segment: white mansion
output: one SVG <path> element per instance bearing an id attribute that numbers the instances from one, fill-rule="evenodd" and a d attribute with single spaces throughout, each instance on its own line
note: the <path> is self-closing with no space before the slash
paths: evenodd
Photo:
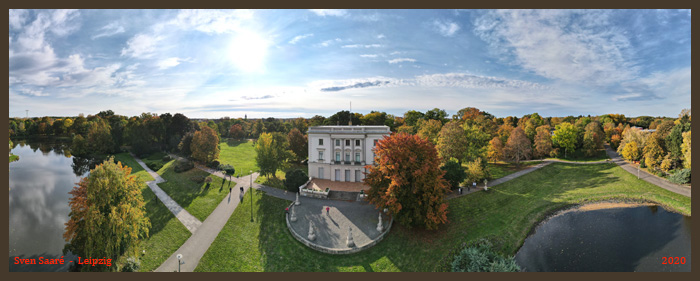
<path id="1" fill-rule="evenodd" d="M 326 179 L 333 181 L 361 182 L 364 177 L 363 172 L 366 172 L 364 166 L 373 164 L 374 155 L 373 149 L 379 139 L 390 134 L 390 128 L 387 126 L 314 126 L 309 128 L 308 133 L 309 150 L 308 161 L 309 176 L 313 178 Z"/>

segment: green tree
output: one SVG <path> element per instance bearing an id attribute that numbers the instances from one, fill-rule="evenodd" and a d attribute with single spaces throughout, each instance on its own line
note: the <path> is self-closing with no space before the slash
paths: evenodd
<path id="1" fill-rule="evenodd" d="M 482 162 L 481 158 L 478 158 L 473 161 L 466 163 L 466 178 L 467 184 L 474 182 L 478 182 L 486 178 L 487 176 L 484 162 Z"/>
<path id="2" fill-rule="evenodd" d="M 463 163 L 475 161 L 477 159 L 482 159 L 486 158 L 486 153 L 488 148 L 490 136 L 487 133 L 479 129 L 476 125 L 471 125 L 466 123 L 462 126 L 464 130 L 464 138 L 467 144 L 465 148 L 461 159 Z"/>
<path id="3" fill-rule="evenodd" d="M 449 184 L 450 188 L 454 189 L 459 187 L 459 184 L 465 179 L 467 175 L 464 169 L 458 159 L 454 158 L 450 158 L 448 161 L 442 164 L 441 169 L 445 171 L 444 178 Z"/>
<path id="4" fill-rule="evenodd" d="M 605 137 L 604 133 L 600 128 L 599 123 L 595 122 L 590 122 L 585 126 L 584 131 L 583 146 L 586 156 L 593 156 L 598 150 L 603 148 L 603 142 Z"/>
<path id="5" fill-rule="evenodd" d="M 217 132 L 210 127 L 206 126 L 194 133 L 190 147 L 192 153 L 192 157 L 197 160 L 207 164 L 213 161 L 219 157 L 219 138 Z"/>
<path id="6" fill-rule="evenodd" d="M 681 123 L 674 126 L 671 131 L 665 139 L 666 149 L 671 155 L 673 161 L 680 161 L 683 156 L 681 147 L 683 142 L 683 132 L 690 131 L 690 123 L 683 124 Z"/>
<path id="7" fill-rule="evenodd" d="M 447 204 L 444 198 L 449 190 L 448 182 L 443 178 L 445 172 L 439 168 L 439 159 L 435 147 L 426 140 L 417 136 L 403 133 L 398 133 L 384 138 L 378 142 L 375 151 L 377 156 L 375 165 L 368 166 L 369 172 L 364 180 L 370 187 L 368 194 L 369 201 L 380 209 L 387 208 L 399 223 L 410 228 L 414 226 L 436 229 L 439 225 L 447 222 Z"/>
<path id="8" fill-rule="evenodd" d="M 280 159 L 281 149 L 279 144 L 273 138 L 272 134 L 268 133 L 262 133 L 258 139 L 255 146 L 256 152 L 256 160 L 262 176 L 267 176 L 272 175 L 274 178 L 276 170 L 282 165 Z"/>
<path id="9" fill-rule="evenodd" d="M 308 157 L 308 142 L 306 134 L 302 134 L 298 129 L 294 128 L 287 134 L 287 142 L 289 145 L 291 150 L 295 156 L 296 162 L 300 162 Z"/>
<path id="10" fill-rule="evenodd" d="M 439 121 L 443 124 L 448 121 L 446 111 L 438 108 L 434 108 L 426 112 L 424 116 L 424 119 L 429 120 L 435 120 Z"/>
<path id="11" fill-rule="evenodd" d="M 438 136 L 438 143 L 436 147 L 438 151 L 439 155 L 443 162 L 444 162 L 451 158 L 463 159 L 469 143 L 467 141 L 464 130 L 458 121 L 450 121 L 443 126 Z"/>
<path id="12" fill-rule="evenodd" d="M 85 258 L 91 257 L 98 258 L 106 257 L 116 260 L 123 255 L 136 255 L 140 240 L 149 236 L 150 221 L 146 216 L 145 205 L 141 193 L 142 182 L 137 176 L 131 175 L 131 168 L 124 166 L 120 163 L 116 163 L 110 158 L 94 168 L 86 178 L 82 178 L 78 184 L 69 192 L 72 196 L 68 202 L 71 209 L 63 237 L 68 243 L 63 250 Z M 115 268 L 102 265 L 96 266 L 83 266 L 82 271 L 105 271 Z"/>
<path id="13" fill-rule="evenodd" d="M 425 114 L 419 111 L 411 110 L 410 110 L 405 113 L 404 114 L 404 124 L 408 126 L 415 126 L 420 119 L 424 119 Z"/>
<path id="14" fill-rule="evenodd" d="M 418 121 L 417 126 L 419 127 L 418 132 L 418 136 L 428 139 L 432 143 L 436 146 L 437 142 L 439 133 L 442 128 L 442 123 L 437 120 L 424 120 L 422 119 Z"/>
<path id="15" fill-rule="evenodd" d="M 573 125 L 567 122 L 564 122 L 558 125 L 557 125 L 552 138 L 553 143 L 559 147 L 565 149 L 565 158 L 568 151 L 574 151 L 578 143 L 578 133 L 577 128 Z"/>
<path id="16" fill-rule="evenodd" d="M 299 192 L 299 187 L 304 184 L 309 180 L 308 176 L 305 172 L 300 169 L 295 169 L 288 172 L 284 181 L 285 188 L 289 191 L 294 192 Z"/>

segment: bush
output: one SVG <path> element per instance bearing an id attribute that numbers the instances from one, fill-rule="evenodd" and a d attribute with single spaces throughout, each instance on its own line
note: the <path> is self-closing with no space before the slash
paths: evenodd
<path id="1" fill-rule="evenodd" d="M 205 182 L 206 177 L 204 176 L 192 176 L 194 177 L 190 177 L 190 180 L 196 183 L 200 184 Z"/>
<path id="2" fill-rule="evenodd" d="M 300 186 L 307 182 L 308 180 L 308 175 L 303 171 L 299 169 L 296 169 L 286 173 L 286 178 L 284 182 L 285 187 L 288 191 L 297 192 Z"/>
<path id="3" fill-rule="evenodd" d="M 677 184 L 686 184 L 691 182 L 691 169 L 683 169 L 675 172 L 669 177 L 669 181 L 670 181 Z"/>
<path id="4" fill-rule="evenodd" d="M 155 162 L 151 162 L 147 164 L 147 165 L 151 170 L 156 171 L 160 170 L 163 166 L 163 164 L 161 163 Z"/>
<path id="5" fill-rule="evenodd" d="M 168 162 L 172 159 L 169 155 L 165 155 L 164 157 L 163 155 L 162 161 L 167 163 Z"/>
<path id="6" fill-rule="evenodd" d="M 175 164 L 174 171 L 177 173 L 179 173 L 187 171 L 193 168 L 194 168 L 194 164 L 190 161 L 186 160 L 180 160 Z"/>
<path id="7" fill-rule="evenodd" d="M 218 169 L 221 164 L 220 163 L 218 160 L 215 160 L 213 161 L 207 165 L 210 168 L 214 169 Z"/>
<path id="8" fill-rule="evenodd" d="M 487 240 L 482 240 L 477 240 L 477 242 L 467 246 L 460 251 L 455 256 L 452 262 L 451 270 L 454 272 L 518 272 L 521 270 L 515 261 L 514 257 L 504 257 L 496 253 L 493 249 L 492 243 Z"/>
<path id="9" fill-rule="evenodd" d="M 123 264 L 121 268 L 121 272 L 138 272 L 141 266 L 140 262 L 137 258 L 133 257 L 129 257 L 124 264 Z"/>

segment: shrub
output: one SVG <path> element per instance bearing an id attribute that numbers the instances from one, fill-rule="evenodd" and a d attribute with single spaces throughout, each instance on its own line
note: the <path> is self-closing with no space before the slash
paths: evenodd
<path id="1" fill-rule="evenodd" d="M 126 261 L 121 268 L 121 272 L 138 272 L 141 266 L 140 262 L 137 258 L 133 257 L 129 257 Z"/>
<path id="2" fill-rule="evenodd" d="M 690 183 L 691 181 L 691 169 L 683 169 L 675 172 L 669 177 L 669 181 L 674 182 L 672 183 L 683 184 Z"/>
<path id="3" fill-rule="evenodd" d="M 207 166 L 210 168 L 214 169 L 218 169 L 221 164 L 220 163 L 218 160 L 213 160 L 215 161 L 210 162 Z"/>
<path id="4" fill-rule="evenodd" d="M 284 182 L 285 187 L 288 191 L 297 192 L 299 187 L 308 181 L 308 177 L 306 173 L 300 169 L 296 169 L 291 171 L 286 174 L 286 178 Z"/>
<path id="5" fill-rule="evenodd" d="M 189 178 L 191 179 L 190 180 L 196 183 L 200 184 L 205 182 L 205 178 L 207 177 L 203 176 L 193 176 Z"/>
<path id="6" fill-rule="evenodd" d="M 156 171 L 160 170 L 163 166 L 163 164 L 158 162 L 149 162 L 147 165 L 151 170 Z"/>
<path id="7" fill-rule="evenodd" d="M 194 168 L 194 164 L 190 161 L 186 160 L 180 160 L 175 164 L 174 171 L 177 173 L 179 173 L 190 170 L 190 169 Z"/>
<path id="8" fill-rule="evenodd" d="M 514 256 L 504 257 L 496 253 L 493 249 L 492 243 L 487 240 L 482 239 L 474 243 L 463 248 L 454 258 L 452 262 L 452 272 L 517 272 L 521 270 L 515 261 Z"/>
<path id="9" fill-rule="evenodd" d="M 162 161 L 164 162 L 168 162 L 172 159 L 169 155 L 165 155 L 164 157 L 163 155 Z"/>

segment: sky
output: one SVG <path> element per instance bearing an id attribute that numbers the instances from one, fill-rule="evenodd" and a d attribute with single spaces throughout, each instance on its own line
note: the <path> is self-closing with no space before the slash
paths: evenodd
<path id="1" fill-rule="evenodd" d="M 691 108 L 691 10 L 211 10 L 9 10 L 9 117 L 35 116 L 76 116 L 81 113 L 87 115 L 110 109 L 118 114 L 132 116 L 144 113 L 182 113 L 191 118 L 247 117 L 252 118 L 282 118 L 327 116 L 344 109 L 366 114 L 374 110 L 401 116 L 408 110 L 426 111 L 435 108 L 445 109 L 450 115 L 464 107 L 475 107 L 499 117 L 524 115 L 536 112 L 543 116 L 596 115 L 619 113 L 629 116 L 677 116 L 683 108 Z"/>

